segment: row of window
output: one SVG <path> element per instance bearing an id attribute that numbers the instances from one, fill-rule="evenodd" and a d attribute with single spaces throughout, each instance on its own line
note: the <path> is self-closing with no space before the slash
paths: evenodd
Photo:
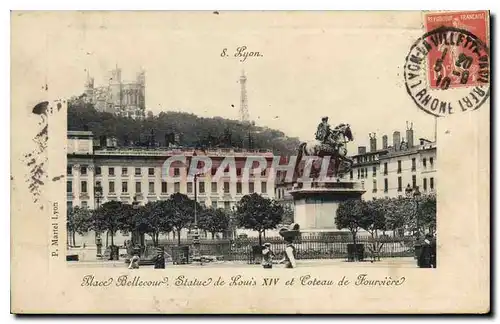
<path id="1" fill-rule="evenodd" d="M 366 168 L 359 168 L 361 169 L 357 169 L 357 178 L 360 179 L 367 178 L 368 176 L 368 169 Z M 398 165 L 397 169 L 397 173 L 401 173 L 402 171 L 402 161 L 398 159 L 397 163 Z M 388 164 L 386 161 L 383 165 L 383 174 L 386 175 L 388 174 Z M 416 158 L 412 158 L 412 162 L 411 171 L 416 171 Z M 376 166 L 372 166 L 372 176 L 376 178 L 377 172 L 377 168 Z M 432 167 L 434 162 L 433 157 L 430 157 L 429 160 L 430 166 Z M 423 158 L 422 162 L 424 167 L 427 167 L 427 159 Z M 353 172 L 351 169 L 350 174 L 350 179 L 353 179 Z"/>
<path id="2" fill-rule="evenodd" d="M 398 192 L 404 191 L 403 190 L 403 188 L 402 177 L 398 177 Z M 386 177 L 384 180 L 384 192 L 388 192 L 389 189 L 388 180 Z M 434 190 L 434 178 L 432 177 L 430 178 L 429 179 L 429 186 L 430 190 Z M 412 186 L 414 189 L 417 185 L 417 179 L 416 175 L 412 175 Z M 423 191 L 427 191 L 427 178 L 423 178 Z M 377 192 L 377 180 L 373 179 L 373 192 Z"/>
<path id="3" fill-rule="evenodd" d="M 79 170 L 81 175 L 87 175 L 88 167 L 86 166 L 80 166 Z M 108 175 L 110 176 L 114 176 L 115 174 L 115 168 L 113 167 L 109 167 L 108 170 Z M 127 176 L 128 174 L 128 168 L 126 167 L 122 167 L 121 170 L 121 175 L 123 176 Z M 135 175 L 140 176 L 142 175 L 142 169 L 140 168 L 135 168 L 134 173 Z M 102 171 L 101 167 L 97 166 L 96 168 L 95 166 L 95 175 L 101 175 Z M 155 175 L 155 168 L 148 168 L 148 175 L 153 176 Z M 72 175 L 72 166 L 68 164 L 67 169 L 67 173 L 68 175 Z M 179 176 L 180 174 L 180 169 L 178 168 L 174 168 L 174 176 Z"/>
<path id="4" fill-rule="evenodd" d="M 80 181 L 80 193 L 88 193 L 88 185 L 87 181 L 82 180 L 84 181 Z M 135 182 L 135 193 L 142 193 L 142 182 Z M 211 193 L 218 193 L 218 182 L 211 182 Z M 200 182 L 198 185 L 198 192 L 201 194 L 205 193 L 205 182 Z M 115 193 L 115 181 L 109 181 L 109 193 Z M 128 182 L 122 182 L 121 193 L 128 193 Z M 161 193 L 167 193 L 168 189 L 167 182 L 161 182 Z M 230 193 L 230 182 L 224 182 L 223 187 L 224 193 Z M 155 193 L 155 182 L 149 182 L 148 191 L 150 193 Z M 72 181 L 67 181 L 67 192 L 72 194 L 73 190 L 73 185 Z M 236 191 L 239 195 L 242 193 L 242 183 L 237 181 L 236 186 Z M 261 184 L 261 193 L 267 193 L 267 182 L 263 181 Z M 187 193 L 193 193 L 193 182 L 187 182 Z M 174 182 L 174 192 L 180 192 L 180 182 Z M 254 183 L 249 181 L 249 193 L 254 193 L 255 191 Z M 96 186 L 101 186 L 101 182 L 96 180 Z"/>
<path id="5" fill-rule="evenodd" d="M 81 175 L 87 175 L 88 170 L 88 166 L 80 166 L 79 170 Z M 108 167 L 108 176 L 115 176 L 115 167 Z M 121 176 L 128 176 L 128 167 L 121 167 Z M 137 176 L 142 176 L 142 168 L 135 168 L 134 174 Z M 95 175 L 102 175 L 102 169 L 98 165 L 95 169 Z M 155 176 L 155 168 L 148 168 L 148 176 Z M 72 175 L 73 170 L 71 165 L 67 165 L 67 175 Z M 173 168 L 174 176 L 180 176 L 180 168 Z M 236 172 L 237 177 L 242 175 L 242 169 L 237 167 Z M 218 168 L 211 168 L 211 174 L 212 176 L 216 174 Z M 261 171 L 261 176 L 266 176 L 266 169 Z M 224 172 L 229 172 L 229 167 L 225 168 Z"/>
<path id="6" fill-rule="evenodd" d="M 231 209 L 231 202 L 229 201 L 223 201 L 223 208 L 227 210 Z M 211 206 L 213 208 L 220 208 L 219 205 L 220 205 L 218 201 L 212 201 Z M 88 208 L 88 201 L 84 200 L 82 201 L 81 202 L 81 207 L 84 208 Z M 72 208 L 73 205 L 71 201 L 69 201 L 67 205 L 68 209 L 71 208 Z"/>

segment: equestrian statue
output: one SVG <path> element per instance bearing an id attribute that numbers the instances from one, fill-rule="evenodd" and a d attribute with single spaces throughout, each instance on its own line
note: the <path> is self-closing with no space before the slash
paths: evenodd
<path id="1" fill-rule="evenodd" d="M 301 143 L 299 146 L 295 169 L 295 173 L 298 177 L 298 167 L 304 155 L 305 156 L 316 156 L 322 158 L 328 156 L 330 156 L 334 164 L 333 172 L 335 177 L 337 177 L 350 171 L 354 161 L 347 156 L 347 152 L 346 145 L 349 141 L 353 141 L 353 136 L 349 124 L 340 124 L 332 129 L 328 122 L 328 117 L 323 117 L 321 122 L 318 126 L 315 136 L 315 140 Z"/>

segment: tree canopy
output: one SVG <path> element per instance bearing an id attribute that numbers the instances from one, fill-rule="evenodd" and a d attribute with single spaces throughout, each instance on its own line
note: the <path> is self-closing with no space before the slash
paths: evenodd
<path id="1" fill-rule="evenodd" d="M 198 224 L 201 229 L 211 233 L 213 239 L 216 233 L 223 232 L 229 228 L 229 224 L 230 218 L 227 212 L 220 208 L 216 209 L 212 208 L 205 208 L 200 214 L 200 216 L 198 220 Z"/>
<path id="2" fill-rule="evenodd" d="M 98 232 L 108 231 L 111 236 L 111 245 L 114 245 L 114 235 L 118 230 L 127 231 L 130 227 L 130 220 L 132 219 L 132 215 L 129 214 L 131 209 L 121 202 L 117 201 L 110 201 L 101 205 L 98 209 L 94 210 L 93 215 L 92 229 Z"/>
<path id="3" fill-rule="evenodd" d="M 193 114 L 169 111 L 156 115 L 149 114 L 145 119 L 135 119 L 117 116 L 110 113 L 96 111 L 92 104 L 85 103 L 82 97 L 73 97 L 68 104 L 68 130 L 91 130 L 96 138 L 103 136 L 116 137 L 120 146 L 147 146 L 151 147 L 162 146 L 168 146 L 166 142 L 184 147 L 199 147 L 203 148 L 220 147 L 248 148 L 253 149 L 271 149 L 277 154 L 294 154 L 299 144 L 299 139 L 287 137 L 283 132 L 265 127 L 261 127 L 250 124 L 244 124 L 238 121 L 226 119 L 220 117 L 208 118 L 199 117 Z M 171 137 L 172 133 L 177 136 Z"/>
<path id="4" fill-rule="evenodd" d="M 239 225 L 244 228 L 258 231 L 259 235 L 259 244 L 262 245 L 262 233 L 268 229 L 274 229 L 277 225 L 281 223 L 283 215 L 283 207 L 274 200 L 263 197 L 256 193 L 243 196 L 237 205 L 237 216 Z"/>
<path id="5" fill-rule="evenodd" d="M 68 238 L 72 238 L 71 239 L 70 245 L 76 245 L 75 238 L 75 233 L 82 235 L 86 233 L 91 228 L 92 222 L 91 212 L 86 208 L 84 208 L 77 206 L 67 209 L 67 228 Z"/>

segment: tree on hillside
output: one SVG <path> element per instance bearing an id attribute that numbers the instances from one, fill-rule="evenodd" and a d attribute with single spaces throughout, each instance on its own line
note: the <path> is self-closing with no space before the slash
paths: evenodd
<path id="1" fill-rule="evenodd" d="M 92 220 L 92 228 L 97 232 L 102 232 L 107 231 L 111 237 L 111 245 L 114 245 L 114 236 L 118 230 L 126 230 L 129 228 L 130 220 L 129 208 L 121 202 L 115 201 L 110 201 L 103 204 L 96 210 L 94 210 Z"/>
<path id="2" fill-rule="evenodd" d="M 88 232 L 91 226 L 91 212 L 87 208 L 83 208 L 76 206 L 67 210 L 67 233 L 69 244 L 73 246 L 76 245 L 76 238 L 75 240 L 76 233 L 83 235 Z"/>
<path id="3" fill-rule="evenodd" d="M 173 231 L 177 231 L 178 243 L 180 246 L 180 234 L 183 228 L 190 228 L 194 221 L 194 201 L 190 199 L 187 195 L 179 193 L 173 193 L 167 201 L 169 205 L 167 210 L 171 211 L 171 217 L 169 217 L 172 227 Z M 201 210 L 201 205 L 200 207 L 198 203 L 197 210 Z"/>
<path id="4" fill-rule="evenodd" d="M 335 221 L 337 228 L 342 229 L 347 229 L 351 232 L 355 249 L 356 251 L 357 238 L 357 234 L 360 228 L 365 225 L 363 217 L 364 207 L 364 202 L 360 200 L 347 200 L 340 203 L 336 212 Z"/>
<path id="5" fill-rule="evenodd" d="M 120 146 L 128 146 L 132 143 L 137 146 L 155 147 L 160 146 L 167 146 L 167 140 L 171 134 L 175 134 L 178 140 L 177 144 L 184 147 L 198 147 L 202 148 L 221 147 L 247 148 L 262 149 L 271 149 L 282 154 L 293 154 L 299 144 L 299 139 L 285 136 L 282 132 L 265 127 L 261 127 L 250 124 L 244 124 L 236 120 L 230 120 L 219 117 L 209 118 L 202 118 L 193 114 L 168 111 L 141 119 L 117 116 L 110 113 L 96 111 L 93 105 L 85 102 L 82 98 L 74 97 L 68 101 L 68 130 L 91 130 L 94 134 L 94 138 L 99 138 L 103 135 L 117 137 Z"/>
<path id="6" fill-rule="evenodd" d="M 253 194 L 244 196 L 237 204 L 237 216 L 239 225 L 244 228 L 257 231 L 259 235 L 259 245 L 262 245 L 262 234 L 269 229 L 275 229 L 277 225 L 281 222 L 283 215 L 283 207 L 273 200 L 264 197 L 254 192 Z"/>
<path id="7" fill-rule="evenodd" d="M 214 239 L 215 233 L 221 232 L 225 232 L 229 227 L 230 216 L 222 209 L 206 208 L 200 212 L 199 216 L 198 221 L 199 228 L 208 232 L 211 233 L 212 239 Z"/>

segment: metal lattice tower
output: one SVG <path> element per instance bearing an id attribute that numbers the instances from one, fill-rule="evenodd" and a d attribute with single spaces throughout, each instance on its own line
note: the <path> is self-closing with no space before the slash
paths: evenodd
<path id="1" fill-rule="evenodd" d="M 240 120 L 243 122 L 249 122 L 248 101 L 247 96 L 246 85 L 246 81 L 247 79 L 244 72 L 243 70 L 240 79 L 241 90 L 240 105 Z"/>

